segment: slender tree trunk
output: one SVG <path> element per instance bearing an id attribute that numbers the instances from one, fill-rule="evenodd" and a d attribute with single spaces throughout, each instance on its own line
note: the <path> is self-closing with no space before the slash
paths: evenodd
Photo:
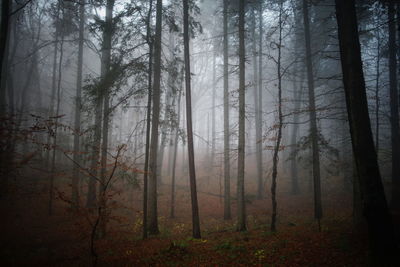
<path id="1" fill-rule="evenodd" d="M 157 197 L 157 162 L 158 144 L 158 140 L 160 109 L 160 94 L 161 72 L 161 45 L 162 23 L 162 0 L 157 0 L 156 9 L 156 27 L 154 47 L 154 81 L 152 93 L 153 104 L 152 113 L 151 138 L 149 161 L 149 193 L 149 208 L 148 212 L 149 218 L 149 223 L 148 228 L 150 234 L 158 234 L 159 232 L 158 226 Z"/>
<path id="2" fill-rule="evenodd" d="M 223 43 L 223 71 L 224 95 L 223 99 L 224 103 L 224 142 L 224 220 L 231 220 L 231 208 L 230 185 L 230 136 L 229 113 L 229 79 L 229 74 L 228 39 L 228 0 L 223 0 L 223 30 L 224 34 Z"/>
<path id="3" fill-rule="evenodd" d="M 55 124 L 52 153 L 51 171 L 49 191 L 48 214 L 53 216 L 53 209 L 54 189 L 54 184 L 56 163 L 57 141 L 58 125 L 60 113 L 59 115 L 60 107 L 61 95 L 62 65 L 63 57 L 64 35 L 62 27 L 60 46 L 60 56 L 58 64 L 58 77 L 57 86 L 56 111 L 54 120 Z M 62 17 L 64 17 L 64 12 L 63 7 L 59 7 L 61 8 Z"/>
<path id="4" fill-rule="evenodd" d="M 54 107 L 57 88 L 56 89 L 57 79 L 57 65 L 58 51 L 59 35 L 58 28 L 57 26 L 55 31 L 54 52 L 53 57 L 52 78 L 52 87 L 49 112 L 48 111 L 48 116 L 50 117 L 54 115 Z M 48 149 L 46 153 L 46 170 L 49 170 L 50 158 L 50 149 Z M 56 20 L 60 19 L 59 18 L 60 11 L 60 7 L 58 5 L 57 10 Z M 47 144 L 51 145 L 50 144 L 51 140 L 51 136 L 49 133 L 47 136 Z"/>
<path id="5" fill-rule="evenodd" d="M 260 122 L 261 122 L 259 110 L 259 90 L 258 85 L 259 87 L 258 68 L 257 51 L 256 28 L 256 20 L 255 11 L 256 7 L 254 5 L 251 10 L 252 12 L 252 28 L 251 32 L 252 36 L 252 51 L 253 57 L 252 61 L 253 67 L 253 80 L 254 90 L 253 94 L 254 98 L 255 120 L 255 137 L 256 157 L 257 179 L 257 198 L 261 200 L 263 196 L 262 167 L 262 138 L 261 127 Z"/>
<path id="6" fill-rule="evenodd" d="M 375 96 L 375 103 L 376 107 L 375 112 L 375 117 L 376 121 L 375 126 L 375 148 L 377 152 L 378 154 L 379 152 L 379 140 L 380 130 L 379 132 L 380 126 L 380 119 L 379 115 L 380 109 L 380 99 L 379 95 L 380 79 L 380 72 L 381 46 L 380 31 L 379 26 L 376 31 L 377 45 L 377 49 L 376 70 L 376 75 Z"/>
<path id="7" fill-rule="evenodd" d="M 148 215 L 148 181 L 149 161 L 150 139 L 151 121 L 152 99 L 152 86 L 153 54 L 153 43 L 151 35 L 151 18 L 153 5 L 153 1 L 150 0 L 149 7 L 146 24 L 147 31 L 146 36 L 146 40 L 149 50 L 148 73 L 148 97 L 147 101 L 146 124 L 145 157 L 144 171 L 143 186 L 143 221 L 142 238 L 146 239 L 148 235 L 147 223 Z"/>
<path id="8" fill-rule="evenodd" d="M 101 74 L 103 82 L 104 89 L 102 87 L 103 93 L 103 120 L 102 137 L 103 135 L 101 150 L 101 170 L 100 179 L 101 181 L 99 191 L 99 204 L 102 208 L 102 213 L 105 215 L 101 219 L 99 223 L 99 238 L 104 238 L 106 233 L 107 217 L 108 211 L 106 206 L 107 199 L 105 199 L 106 182 L 107 170 L 107 155 L 108 147 L 109 129 L 110 107 L 109 109 L 110 101 L 110 89 L 105 81 L 110 71 L 111 59 L 112 40 L 113 28 L 113 14 L 114 4 L 115 0 L 107 0 L 106 5 L 106 16 L 103 35 L 102 54 Z"/>
<path id="9" fill-rule="evenodd" d="M 246 231 L 246 221 L 245 198 L 244 173 L 245 173 L 245 39 L 245 0 L 239 0 L 239 130 L 238 153 L 238 167 L 237 190 L 237 206 L 238 210 L 237 214 L 238 218 L 238 222 L 237 226 L 239 231 Z"/>
<path id="10" fill-rule="evenodd" d="M 259 171 L 261 174 L 261 179 L 257 182 L 261 183 L 257 187 L 262 191 L 258 192 L 262 199 L 265 192 L 264 186 L 265 184 L 262 178 L 263 172 L 263 168 L 262 164 L 263 160 L 263 136 L 262 138 L 263 130 L 263 83 L 262 79 L 263 75 L 263 70 L 262 66 L 263 62 L 263 12 L 262 0 L 259 4 L 259 49 L 258 53 L 259 55 L 258 72 L 259 70 L 258 77 L 258 107 L 257 111 L 258 115 L 258 125 L 257 127 L 259 135 L 257 139 L 259 143 L 259 149 L 260 149 L 258 161 L 259 161 L 259 166 L 260 170 Z"/>
<path id="11" fill-rule="evenodd" d="M 211 154 L 209 166 L 211 175 L 213 176 L 214 174 L 215 156 L 216 130 L 215 132 L 216 126 L 215 113 L 216 109 L 215 105 L 217 104 L 215 103 L 216 97 L 216 84 L 217 86 L 216 77 L 216 71 L 217 73 L 216 66 L 216 62 L 217 46 L 216 42 L 214 42 L 213 51 L 213 72 L 212 89 L 213 87 L 212 96 L 212 101 L 211 122 Z"/>
<path id="12" fill-rule="evenodd" d="M 173 147 L 172 171 L 171 194 L 171 201 L 170 216 L 171 218 L 175 218 L 175 198 L 176 170 L 176 166 L 177 152 L 179 137 L 179 124 L 180 120 L 181 102 L 181 92 L 180 90 L 178 98 L 178 102 L 177 109 L 178 107 L 177 116 L 177 122 L 175 132 L 175 137 Z"/>
<path id="13" fill-rule="evenodd" d="M 304 26 L 305 36 L 306 58 L 307 71 L 308 89 L 309 100 L 310 130 L 310 134 L 312 145 L 312 157 L 314 192 L 314 216 L 318 221 L 319 229 L 320 231 L 320 221 L 322 217 L 321 189 L 320 166 L 319 153 L 318 134 L 316 112 L 315 100 L 314 91 L 313 68 L 311 48 L 311 43 L 310 28 L 308 8 L 308 0 L 303 0 L 303 8 Z"/>
<path id="14" fill-rule="evenodd" d="M 391 217 L 388 208 L 382 183 L 374 145 L 369 116 L 365 84 L 362 65 L 355 4 L 355 0 L 336 0 L 336 14 L 338 25 L 339 42 L 347 109 L 354 157 L 357 170 L 364 215 L 367 221 L 371 254 L 371 264 L 374 266 L 395 266 L 395 258 L 396 244 Z"/>
<path id="15" fill-rule="evenodd" d="M 396 210 L 400 210 L 400 150 L 399 115 L 398 101 L 397 74 L 396 42 L 396 30 L 395 11 L 394 4 L 391 0 L 388 4 L 389 44 L 389 71 L 390 93 L 390 108 L 391 136 L 392 158 L 392 191 L 391 206 Z"/>
<path id="16" fill-rule="evenodd" d="M 282 35 L 282 20 L 283 4 L 283 0 L 280 1 L 279 22 L 279 36 L 277 65 L 278 85 L 278 129 L 276 143 L 274 150 L 273 159 L 272 179 L 271 188 L 272 211 L 271 220 L 271 231 L 276 231 L 277 202 L 276 197 L 276 192 L 278 168 L 278 163 L 279 159 L 278 155 L 279 153 L 282 136 L 283 115 L 282 114 L 282 82 L 281 61 L 281 57 Z"/>
<path id="17" fill-rule="evenodd" d="M 85 0 L 80 0 L 79 13 L 79 32 L 78 51 L 77 74 L 76 94 L 75 111 L 75 117 L 74 128 L 75 132 L 74 139 L 74 151 L 73 158 L 74 162 L 81 164 L 80 145 L 80 138 L 81 116 L 81 99 L 83 68 L 83 51 L 84 33 L 85 11 Z M 79 207 L 79 183 L 80 179 L 79 174 L 79 167 L 75 164 L 74 164 L 72 180 L 72 207 L 76 209 Z"/>
<path id="18" fill-rule="evenodd" d="M 199 216 L 196 184 L 195 165 L 193 143 L 192 116 L 191 93 L 191 80 L 190 63 L 189 40 L 189 5 L 188 0 L 183 0 L 183 13 L 184 35 L 183 33 L 184 41 L 184 51 L 185 73 L 186 100 L 187 131 L 188 145 L 188 158 L 189 162 L 190 182 L 191 195 L 192 213 L 193 234 L 193 238 L 201 238 Z"/>
<path id="19" fill-rule="evenodd" d="M 297 81 L 299 74 L 299 69 L 302 65 L 297 63 L 294 64 L 293 85 L 293 100 L 295 101 L 294 106 L 293 122 L 292 129 L 292 133 L 290 142 L 291 148 L 291 154 L 293 157 L 291 160 L 290 172 L 291 174 L 291 193 L 294 195 L 299 193 L 298 176 L 297 160 L 295 154 L 297 143 L 297 139 L 299 128 L 299 121 L 300 117 L 299 115 L 299 111 L 301 107 L 301 100 L 303 93 L 304 71 L 301 71 L 300 77 L 300 81 Z M 295 54 L 299 53 L 298 49 L 300 45 L 301 34 L 299 29 L 296 29 L 295 38 Z M 298 4 L 294 6 L 296 10 L 294 15 L 297 26 L 301 24 L 301 17 L 298 11 Z"/>

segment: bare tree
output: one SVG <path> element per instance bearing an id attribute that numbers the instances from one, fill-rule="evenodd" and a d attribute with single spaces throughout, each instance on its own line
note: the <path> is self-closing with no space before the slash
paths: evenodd
<path id="1" fill-rule="evenodd" d="M 278 171 L 278 161 L 279 159 L 278 154 L 280 150 L 280 146 L 282 138 L 283 115 L 282 114 L 282 70 L 281 66 L 282 48 L 282 29 L 283 29 L 282 25 L 283 1 L 281 0 L 279 10 L 279 27 L 278 25 L 279 39 L 277 45 L 278 50 L 277 65 L 278 87 L 278 110 L 277 135 L 275 147 L 274 146 L 273 161 L 272 177 L 271 190 L 272 209 L 271 220 L 271 231 L 276 231 L 277 202 L 276 199 L 276 183 Z"/>

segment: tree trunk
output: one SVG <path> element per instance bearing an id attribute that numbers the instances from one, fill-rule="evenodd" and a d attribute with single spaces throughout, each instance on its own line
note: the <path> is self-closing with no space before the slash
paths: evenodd
<path id="1" fill-rule="evenodd" d="M 146 41 L 149 48 L 148 76 L 148 97 L 147 101 L 146 124 L 146 129 L 145 152 L 144 177 L 143 180 L 143 221 L 142 238 L 146 240 L 148 232 L 147 234 L 148 199 L 148 182 L 149 160 L 150 137 L 151 123 L 152 96 L 152 85 L 153 53 L 153 43 L 151 35 L 151 18 L 152 12 L 153 2 L 154 1 L 150 0 L 149 5 L 149 9 L 147 17 L 146 26 L 147 30 L 146 37 Z"/>
<path id="2" fill-rule="evenodd" d="M 176 166 L 177 152 L 179 137 L 179 128 L 181 105 L 181 90 L 179 93 L 178 100 L 178 104 L 177 118 L 177 122 L 175 132 L 175 137 L 173 145 L 172 173 L 171 178 L 172 182 L 171 183 L 171 201 L 170 216 L 171 218 L 175 218 L 175 196 L 176 170 Z"/>
<path id="3" fill-rule="evenodd" d="M 390 93 L 390 108 L 391 136 L 392 158 L 392 192 L 391 205 L 396 211 L 400 210 L 400 148 L 399 117 L 397 80 L 397 73 L 396 42 L 396 30 L 395 11 L 394 4 L 391 0 L 388 4 L 388 13 L 389 35 L 389 71 Z"/>
<path id="4" fill-rule="evenodd" d="M 212 96 L 212 101 L 211 122 L 211 155 L 209 163 L 210 173 L 213 177 L 214 175 L 215 156 L 216 130 L 215 132 L 216 126 L 216 120 L 215 116 L 216 106 L 215 108 L 216 102 L 215 104 L 216 96 L 216 84 L 217 86 L 216 77 L 217 73 L 216 66 L 216 62 L 217 46 L 216 42 L 214 42 L 213 51 L 213 65 Z"/>
<path id="5" fill-rule="evenodd" d="M 56 162 L 57 142 L 58 122 L 59 116 L 61 96 L 62 67 L 63 55 L 64 35 L 63 28 L 62 26 L 61 32 L 60 51 L 60 55 L 58 65 L 57 95 L 56 102 L 56 110 L 54 122 L 55 124 L 52 153 L 51 171 L 49 191 L 48 214 L 53 216 L 53 206 L 54 190 L 55 168 Z M 63 7 L 61 7 L 62 17 L 64 17 L 64 12 Z"/>
<path id="6" fill-rule="evenodd" d="M 263 136 L 262 138 L 263 130 L 263 83 L 262 78 L 263 70 L 262 66 L 263 62 L 263 48 L 262 50 L 263 42 L 263 13 L 262 0 L 259 4 L 259 52 L 258 50 L 259 57 L 258 72 L 259 70 L 258 79 L 258 111 L 257 109 L 258 115 L 258 127 L 259 135 L 258 140 L 260 148 L 259 157 L 261 177 L 258 187 L 262 191 L 258 193 L 262 198 L 265 191 L 264 186 L 265 184 L 262 178 L 263 174 L 263 169 L 262 165 L 263 159 Z"/>
<path id="7" fill-rule="evenodd" d="M 363 73 L 357 22 L 355 4 L 355 0 L 336 0 L 336 14 L 338 25 L 339 42 L 347 109 L 354 157 L 357 170 L 363 209 L 363 213 L 367 221 L 371 254 L 371 263 L 375 266 L 394 266 L 396 246 L 391 216 L 389 212 L 385 196 L 375 150 L 368 110 L 368 105 L 364 77 Z"/>
<path id="8" fill-rule="evenodd" d="M 104 238 L 106 231 L 107 216 L 108 212 L 106 205 L 107 199 L 104 198 L 106 189 L 107 161 L 108 141 L 109 129 L 110 107 L 109 109 L 110 101 L 110 89 L 107 85 L 102 89 L 103 93 L 103 120 L 102 137 L 103 135 L 101 150 L 101 171 L 100 178 L 101 182 L 99 190 L 99 204 L 102 208 L 102 212 L 106 215 L 100 220 L 99 225 L 99 237 Z M 103 35 L 102 53 L 101 72 L 103 83 L 103 85 L 108 83 L 105 82 L 110 71 L 111 59 L 112 40 L 113 28 L 113 14 L 114 4 L 115 0 L 107 0 L 106 7 L 106 16 Z"/>
<path id="9" fill-rule="evenodd" d="M 1 6 L 1 14 L 0 37 L 0 86 L 6 77 L 2 77 L 5 72 L 3 72 L 3 65 L 5 65 L 7 60 L 6 50 L 9 30 L 10 14 L 12 4 L 12 0 L 3 0 Z M 2 115 L 6 110 L 6 88 L 1 85 L 0 100 L 0 114 Z"/>
<path id="10" fill-rule="evenodd" d="M 74 128 L 75 132 L 74 139 L 74 149 L 73 159 L 75 163 L 81 164 L 80 145 L 80 138 L 81 116 L 81 99 L 83 68 L 83 53 L 84 33 L 85 11 L 85 0 L 80 0 L 79 13 L 79 32 L 78 51 L 77 74 L 76 94 L 75 111 L 75 117 Z M 79 184 L 80 178 L 79 167 L 75 164 L 74 164 L 72 180 L 72 207 L 76 209 L 79 207 Z"/>
<path id="11" fill-rule="evenodd" d="M 230 186 L 230 136 L 229 113 L 229 76 L 229 71 L 228 42 L 228 0 L 223 0 L 223 36 L 224 34 L 223 43 L 223 71 L 224 95 L 223 100 L 224 112 L 224 220 L 231 220 L 231 209 Z"/>
<path id="12" fill-rule="evenodd" d="M 252 28 L 251 32 L 252 36 L 252 50 L 253 57 L 252 61 L 253 67 L 253 81 L 254 89 L 253 96 L 254 94 L 255 122 L 255 137 L 256 157 L 257 179 L 257 198 L 261 200 L 263 196 L 262 169 L 262 143 L 261 122 L 259 110 L 259 87 L 258 89 L 259 84 L 257 60 L 257 56 L 256 29 L 256 20 L 255 11 L 256 7 L 254 5 L 252 8 Z"/>
<path id="13" fill-rule="evenodd" d="M 308 86 L 310 121 L 310 134 L 312 145 L 312 156 L 314 192 L 314 216 L 318 221 L 319 229 L 320 231 L 320 221 L 322 217 L 321 189 L 320 174 L 319 148 L 318 139 L 318 134 L 316 112 L 315 100 L 314 91 L 313 68 L 311 48 L 311 44 L 310 27 L 308 9 L 308 0 L 303 0 L 303 10 L 304 24 L 305 38 L 306 56 L 307 74 Z"/>
<path id="14" fill-rule="evenodd" d="M 187 131 L 188 145 L 188 159 L 189 163 L 190 183 L 191 194 L 192 214 L 193 234 L 193 238 L 201 238 L 199 216 L 196 184 L 195 165 L 194 154 L 193 141 L 192 118 L 191 93 L 191 79 L 190 64 L 189 41 L 189 5 L 188 0 L 183 0 L 183 17 L 184 31 L 183 35 L 184 39 L 184 51 L 185 73 L 186 100 Z"/>
<path id="15" fill-rule="evenodd" d="M 238 153 L 238 167 L 237 190 L 237 206 L 238 210 L 237 214 L 238 218 L 238 222 L 237 226 L 239 231 L 246 231 L 246 222 L 245 199 L 244 177 L 245 169 L 245 39 L 245 0 L 239 0 L 239 130 Z"/>
<path id="16" fill-rule="evenodd" d="M 162 0 L 157 0 L 156 7 L 156 27 L 154 47 L 154 81 L 152 93 L 153 104 L 152 113 L 151 138 L 149 161 L 149 193 L 148 199 L 149 211 L 148 209 L 149 221 L 148 230 L 150 234 L 158 234 L 159 232 L 158 226 L 157 197 L 157 166 L 158 140 L 160 109 L 160 95 L 161 73 L 161 45 L 162 23 Z"/>
<path id="17" fill-rule="evenodd" d="M 282 106 L 282 84 L 281 61 L 281 57 L 282 35 L 282 22 L 283 4 L 283 0 L 280 1 L 279 22 L 279 29 L 278 27 L 279 34 L 278 53 L 277 64 L 278 86 L 278 130 L 277 135 L 276 144 L 274 148 L 273 159 L 272 177 L 271 190 L 272 210 L 271 221 L 271 230 L 272 232 L 276 231 L 277 202 L 276 199 L 276 183 L 278 171 L 278 163 L 279 159 L 278 155 L 282 138 L 282 127 L 283 123 Z"/>

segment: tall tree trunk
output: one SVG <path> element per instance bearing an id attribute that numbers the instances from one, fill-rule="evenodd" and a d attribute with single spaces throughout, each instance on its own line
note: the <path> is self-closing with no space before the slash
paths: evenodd
<path id="1" fill-rule="evenodd" d="M 189 166 L 190 180 L 191 198 L 192 210 L 193 238 L 201 238 L 199 216 L 196 184 L 195 165 L 194 154 L 193 141 L 192 118 L 191 91 L 191 80 L 190 63 L 189 40 L 189 5 L 188 0 L 183 0 L 183 17 L 184 31 L 183 35 L 184 39 L 184 51 L 185 73 L 186 100 L 187 129 L 188 147 L 188 154 Z"/>
<path id="2" fill-rule="evenodd" d="M 278 163 L 279 159 L 278 155 L 282 138 L 282 127 L 283 123 L 282 106 L 282 79 L 281 62 L 282 30 L 282 22 L 283 4 L 283 0 L 280 1 L 279 22 L 279 34 L 278 53 L 277 64 L 278 86 L 278 130 L 277 135 L 276 144 L 274 148 L 273 159 L 272 179 L 271 188 L 272 211 L 271 220 L 271 231 L 276 231 L 277 202 L 276 197 L 276 189 L 277 183 L 276 183 L 278 171 Z"/>
<path id="3" fill-rule="evenodd" d="M 253 67 L 253 85 L 254 91 L 253 93 L 254 97 L 255 119 L 255 137 L 256 157 L 257 179 L 257 198 L 260 199 L 263 197 L 262 168 L 262 138 L 261 127 L 260 122 L 261 122 L 259 110 L 259 90 L 258 85 L 259 87 L 258 68 L 257 51 L 256 28 L 256 19 L 255 12 L 256 6 L 254 5 L 251 10 L 252 12 L 252 28 L 251 32 L 252 36 L 252 51 L 253 57 L 252 61 Z"/>
<path id="4" fill-rule="evenodd" d="M 75 132 L 74 139 L 74 150 L 73 159 L 75 163 L 81 164 L 80 143 L 81 112 L 81 99 L 83 68 L 83 51 L 84 33 L 85 11 L 85 0 L 80 0 L 79 13 L 79 32 L 78 51 L 77 74 L 76 94 L 75 107 L 75 117 L 74 128 Z M 79 184 L 80 178 L 79 167 L 75 164 L 74 164 L 72 180 L 72 207 L 76 209 L 79 207 Z"/>
<path id="5" fill-rule="evenodd" d="M 224 34 L 223 43 L 223 79 L 224 95 L 223 100 L 224 112 L 224 220 L 231 220 L 231 209 L 230 186 L 230 136 L 229 113 L 229 76 L 229 68 L 228 45 L 228 0 L 223 0 L 223 36 Z"/>
<path id="6" fill-rule="evenodd" d="M 157 0 L 156 9 L 156 28 L 154 46 L 154 81 L 152 93 L 153 104 L 152 113 L 151 138 L 149 161 L 149 190 L 148 195 L 149 208 L 148 212 L 149 218 L 149 223 L 148 228 L 150 234 L 158 234 L 159 232 L 158 226 L 157 197 L 157 166 L 158 140 L 160 109 L 160 95 L 161 73 L 161 48 L 162 20 L 162 0 Z"/>
<path id="7" fill-rule="evenodd" d="M 7 86 L 7 74 L 12 75 L 9 69 L 9 62 L 11 62 L 9 58 L 10 40 L 11 19 L 9 18 L 9 14 L 12 9 L 12 1 L 4 0 L 1 7 L 2 9 L 0 31 L 0 118 L 2 118 L 7 112 L 12 115 L 13 111 L 12 107 L 14 102 L 9 101 L 7 106 L 6 90 L 11 88 L 11 86 Z M 10 159 L 9 155 L 14 152 L 10 149 L 13 147 L 8 140 L 13 139 L 12 135 L 5 140 L 5 144 L 0 149 L 0 193 L 0 197 L 8 194 L 9 169 L 10 163 Z M 13 91 L 11 95 L 9 92 L 9 97 L 13 95 Z"/>
<path id="8" fill-rule="evenodd" d="M 400 144 L 399 121 L 398 95 L 397 82 L 397 69 L 396 46 L 396 30 L 395 11 L 394 4 L 391 0 L 388 4 L 389 44 L 389 71 L 390 93 L 390 108 L 391 136 L 392 158 L 392 192 L 391 205 L 396 211 L 400 210 Z"/>
<path id="9" fill-rule="evenodd" d="M 105 216 L 100 220 L 99 227 L 99 237 L 102 238 L 106 235 L 106 229 L 107 217 L 108 211 L 106 205 L 105 193 L 106 187 L 107 163 L 107 159 L 109 127 L 110 109 L 109 107 L 110 103 L 110 89 L 107 84 L 106 80 L 109 72 L 110 72 L 111 58 L 112 41 L 113 27 L 113 14 L 114 4 L 115 0 L 107 0 L 106 5 L 106 16 L 103 35 L 102 53 L 101 72 L 103 83 L 104 88 L 102 88 L 103 94 L 103 120 L 102 137 L 101 154 L 101 171 L 100 178 L 101 182 L 99 190 L 99 197 L 100 205 Z"/>
<path id="10" fill-rule="evenodd" d="M 146 36 L 146 40 L 149 50 L 148 73 L 148 97 L 147 101 L 146 124 L 145 154 L 144 174 L 143 183 L 143 221 L 142 238 L 146 240 L 148 232 L 147 234 L 148 199 L 148 182 L 149 160 L 150 136 L 151 125 L 152 93 L 152 86 L 153 54 L 153 43 L 151 35 L 151 18 L 153 5 L 153 1 L 150 0 L 149 7 L 146 24 L 147 31 Z"/>
<path id="11" fill-rule="evenodd" d="M 376 31 L 377 45 L 377 49 L 376 70 L 376 74 L 375 95 L 375 121 L 376 119 L 375 128 L 375 144 L 376 152 L 379 153 L 379 140 L 380 130 L 379 132 L 380 126 L 380 119 L 379 115 L 380 109 L 380 100 L 379 93 L 380 83 L 380 79 L 381 49 L 380 26 L 379 28 L 378 26 Z"/>
<path id="12" fill-rule="evenodd" d="M 262 64 L 263 66 L 263 10 L 262 1 L 260 1 L 259 6 L 259 49 L 258 53 L 259 55 L 258 72 L 259 70 L 258 79 L 258 111 L 257 109 L 258 115 L 258 127 L 257 127 L 259 135 L 257 139 L 259 143 L 260 150 L 258 159 L 260 168 L 261 178 L 258 182 L 260 183 L 258 186 L 259 190 L 262 190 L 257 194 L 262 198 L 265 191 L 264 186 L 264 182 L 262 178 L 263 172 L 262 161 L 263 163 L 263 140 L 262 136 L 263 132 L 263 83 L 262 79 L 263 71 Z"/>
<path id="13" fill-rule="evenodd" d="M 239 0 L 239 130 L 238 153 L 238 167 L 237 190 L 237 210 L 238 222 L 237 226 L 239 231 L 246 231 L 246 222 L 245 199 L 244 173 L 245 171 L 245 39 L 245 0 Z"/>
<path id="14" fill-rule="evenodd" d="M 57 26 L 55 30 L 54 51 L 53 57 L 52 76 L 52 83 L 51 87 L 52 91 L 51 92 L 50 105 L 49 109 L 48 114 L 49 117 L 54 116 L 54 107 L 57 88 L 56 89 L 57 81 L 57 63 L 58 53 L 59 33 L 60 35 L 59 30 Z M 46 170 L 49 170 L 50 158 L 50 150 L 49 148 L 46 152 L 46 163 L 45 161 L 46 166 Z M 59 3 L 57 9 L 56 20 L 60 19 L 59 18 L 60 10 Z M 50 146 L 51 138 L 50 132 L 47 136 L 47 144 L 49 144 Z"/>
<path id="15" fill-rule="evenodd" d="M 318 221 L 319 229 L 320 231 L 320 221 L 322 217 L 321 189 L 320 166 L 318 136 L 316 112 L 315 100 L 314 91 L 313 68 L 311 48 L 311 43 L 310 28 L 308 8 L 308 0 L 303 0 L 303 8 L 304 26 L 305 36 L 306 58 L 307 73 L 308 87 L 309 105 L 310 125 L 310 134 L 312 145 L 312 157 L 314 192 L 314 216 Z"/>
<path id="16" fill-rule="evenodd" d="M 295 195 L 299 193 L 298 176 L 297 160 L 295 154 L 297 143 L 297 139 L 299 128 L 299 121 L 300 117 L 299 115 L 299 111 L 301 107 L 301 102 L 300 100 L 303 94 L 304 71 L 301 71 L 300 75 L 300 79 L 298 82 L 299 69 L 303 66 L 295 62 L 293 73 L 293 99 L 295 102 L 294 104 L 293 121 L 291 138 L 290 142 L 291 148 L 290 147 L 291 152 L 290 153 L 293 157 L 291 160 L 290 172 L 291 180 L 291 193 Z M 295 54 L 297 55 L 299 52 L 299 47 L 301 38 L 301 34 L 299 29 L 297 27 L 295 35 Z M 297 26 L 301 24 L 301 17 L 298 11 L 298 3 L 294 7 L 296 10 L 294 15 Z M 303 60 L 301 63 L 303 64 Z"/>
<path id="17" fill-rule="evenodd" d="M 59 115 L 60 107 L 61 96 L 62 66 L 63 56 L 64 50 L 63 52 L 64 40 L 64 29 L 62 26 L 61 32 L 60 51 L 60 55 L 58 65 L 57 95 L 56 102 L 56 108 L 55 117 L 54 121 L 55 125 L 53 141 L 51 169 L 50 183 L 49 190 L 48 215 L 53 215 L 53 209 L 54 189 L 54 184 L 56 163 L 57 141 L 58 125 L 59 119 L 60 113 Z M 64 11 L 63 7 L 59 7 L 61 8 L 62 17 L 64 18 Z"/>
<path id="18" fill-rule="evenodd" d="M 3 0 L 1 6 L 1 14 L 0 37 L 0 86 L 6 77 L 2 77 L 5 72 L 3 72 L 3 65 L 5 65 L 8 57 L 7 56 L 6 51 L 9 29 L 11 8 L 12 4 L 12 0 Z M 6 88 L 1 85 L 0 100 L 0 116 L 4 113 L 6 109 Z"/>
<path id="19" fill-rule="evenodd" d="M 340 52 L 347 109 L 354 157 L 357 170 L 364 215 L 368 225 L 369 240 L 371 252 L 371 263 L 375 266 L 395 266 L 395 256 L 396 246 L 391 216 L 389 212 L 385 196 L 375 150 L 368 110 L 368 105 L 362 65 L 355 4 L 355 0 L 336 0 L 336 17 L 337 17 Z"/>
<path id="20" fill-rule="evenodd" d="M 217 85 L 216 78 L 216 71 L 217 73 L 216 66 L 216 62 L 217 46 L 216 42 L 214 42 L 213 51 L 213 68 L 212 89 L 212 101 L 211 122 L 211 153 L 209 165 L 209 169 L 212 176 L 214 175 L 214 167 L 215 163 L 214 162 L 215 158 L 216 130 L 215 132 L 216 126 L 216 120 L 215 116 L 216 106 L 215 108 L 216 102 L 215 104 L 216 96 L 216 83 Z"/>

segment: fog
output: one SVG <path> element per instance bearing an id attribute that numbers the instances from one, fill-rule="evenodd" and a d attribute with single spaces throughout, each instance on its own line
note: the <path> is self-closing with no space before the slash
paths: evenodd
<path id="1" fill-rule="evenodd" d="M 398 1 L 290 0 L 50 0 L 3 0 L 1 4 L 0 155 L 0 206 L 3 216 L 0 261 L 8 266 L 31 265 L 195 266 L 339 266 L 395 266 L 395 252 L 399 249 L 400 153 L 398 77 L 400 8 Z"/>

